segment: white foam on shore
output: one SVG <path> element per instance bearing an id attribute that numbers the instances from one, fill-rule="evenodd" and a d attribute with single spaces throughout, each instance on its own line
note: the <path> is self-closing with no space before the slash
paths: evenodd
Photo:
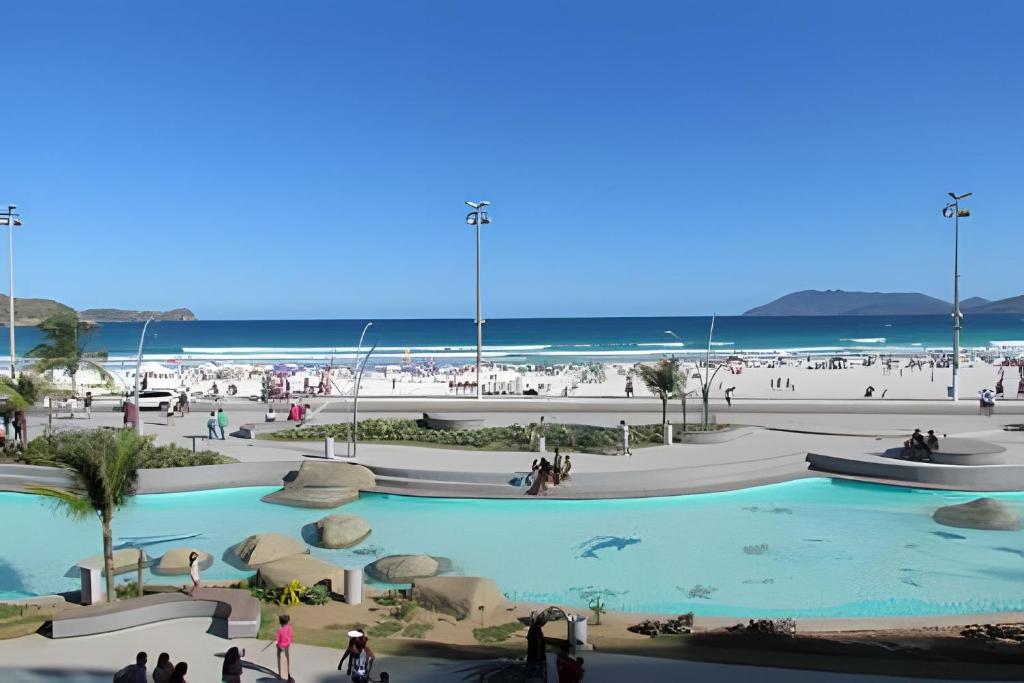
<path id="1" fill-rule="evenodd" d="M 183 347 L 182 353 L 191 355 L 200 354 L 234 354 L 269 353 L 319 353 L 326 354 L 333 353 L 356 352 L 359 347 L 351 346 L 325 347 L 255 347 Z M 430 346 L 407 345 L 409 346 L 378 346 L 376 351 L 431 351 L 442 352 L 475 351 L 476 345 Z M 548 349 L 550 345 L 537 344 L 539 345 L 501 345 L 497 346 L 485 345 L 483 349 L 493 351 L 523 351 Z M 367 344 L 361 348 L 365 350 L 371 345 Z"/>
<path id="2" fill-rule="evenodd" d="M 864 344 L 869 343 L 886 343 L 887 339 L 884 337 L 879 337 L 875 338 L 844 338 L 839 341 L 847 341 Z"/>

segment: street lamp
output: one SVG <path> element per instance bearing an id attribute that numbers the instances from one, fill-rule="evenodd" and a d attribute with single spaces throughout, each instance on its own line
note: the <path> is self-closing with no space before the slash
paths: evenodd
<path id="1" fill-rule="evenodd" d="M 13 228 L 22 225 L 20 216 L 14 212 L 16 205 L 8 205 L 6 212 L 0 212 L 0 226 L 5 225 L 9 227 L 9 273 L 10 280 L 9 299 L 9 329 L 10 351 L 10 374 L 12 379 L 16 378 L 15 322 L 14 299 L 14 268 L 13 245 Z"/>
<path id="2" fill-rule="evenodd" d="M 464 203 L 474 210 L 467 214 L 466 219 L 467 224 L 476 228 L 476 314 L 477 336 L 476 369 L 476 396 L 479 400 L 482 396 L 481 374 L 482 354 L 482 326 L 483 322 L 481 310 L 480 281 L 480 243 L 481 239 L 480 226 L 491 223 L 486 208 L 490 204 L 489 200 L 476 202 L 467 201 Z"/>
<path id="3" fill-rule="evenodd" d="M 954 291 L 953 314 L 953 345 L 951 398 L 955 402 L 959 400 L 959 384 L 958 377 L 960 349 L 960 335 L 962 315 L 960 311 L 959 292 L 958 250 L 959 238 L 959 217 L 970 217 L 970 209 L 960 209 L 959 201 L 969 197 L 974 193 L 969 192 L 958 196 L 953 192 L 948 192 L 953 201 L 943 208 L 942 215 L 947 218 L 953 218 L 955 223 L 954 254 Z"/>
<path id="4" fill-rule="evenodd" d="M 146 331 L 150 322 L 154 319 L 151 315 L 145 322 L 141 332 L 139 345 L 138 349 L 134 383 L 134 403 L 136 430 L 139 436 L 142 436 L 144 432 L 143 422 L 139 406 L 140 398 L 140 381 L 139 377 L 140 373 L 143 353 L 143 348 Z"/>
<path id="5" fill-rule="evenodd" d="M 353 374 L 353 413 L 351 434 L 352 444 L 349 457 L 355 457 L 357 445 L 357 433 L 358 399 L 359 387 L 361 382 L 362 372 L 365 367 L 366 361 L 365 359 L 360 369 L 360 361 L 361 349 L 366 332 L 372 326 L 373 322 L 367 322 L 363 329 L 358 342 L 354 365 L 352 370 Z M 369 356 L 368 352 L 367 361 Z"/>

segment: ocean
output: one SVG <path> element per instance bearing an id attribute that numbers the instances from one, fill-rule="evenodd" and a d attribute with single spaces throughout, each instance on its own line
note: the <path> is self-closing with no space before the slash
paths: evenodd
<path id="1" fill-rule="evenodd" d="M 637 360 L 670 354 L 685 355 L 706 349 L 710 317 L 630 317 L 622 318 L 548 318 L 488 320 L 484 326 L 485 356 L 500 363 L 558 363 L 593 360 Z M 151 322 L 145 341 L 145 358 L 156 361 L 322 361 L 351 358 L 366 320 L 261 320 L 233 321 Z M 715 322 L 714 349 L 721 353 L 733 351 L 787 351 L 797 353 L 864 352 L 908 354 L 932 348 L 952 348 L 951 317 L 937 316 L 718 317 Z M 399 361 L 403 356 L 445 363 L 463 363 L 475 358 L 475 324 L 469 319 L 375 319 L 366 337 L 366 346 L 376 345 L 374 359 Z M 1024 317 L 1012 315 L 966 315 L 960 340 L 964 347 L 986 347 L 1009 342 L 1024 347 Z M 107 350 L 112 361 L 135 359 L 142 323 L 107 323 L 100 325 L 87 344 L 87 350 Z M 43 340 L 37 328 L 17 328 L 17 348 L 21 355 Z M 7 334 L 0 335 L 0 358 L 8 354 Z M 683 342 L 666 333 L 672 330 Z"/>

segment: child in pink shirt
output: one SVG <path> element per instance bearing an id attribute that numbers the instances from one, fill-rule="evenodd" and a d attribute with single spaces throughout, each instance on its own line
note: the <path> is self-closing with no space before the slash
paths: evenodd
<path id="1" fill-rule="evenodd" d="M 293 636 L 292 627 L 289 623 L 290 619 L 289 615 L 284 614 L 279 617 L 280 626 L 276 634 L 276 639 L 278 662 L 278 675 L 282 680 L 291 681 L 293 680 L 290 674 L 290 646 L 293 640 Z M 286 666 L 282 667 L 282 656 Z"/>

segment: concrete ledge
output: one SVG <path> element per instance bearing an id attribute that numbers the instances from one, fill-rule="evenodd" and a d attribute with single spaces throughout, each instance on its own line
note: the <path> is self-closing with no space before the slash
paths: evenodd
<path id="1" fill-rule="evenodd" d="M 173 619 L 197 617 L 208 617 L 225 621 L 227 626 L 226 632 L 229 639 L 240 638 L 255 638 L 259 630 L 260 612 L 259 602 L 246 591 L 233 589 L 213 588 L 199 588 L 194 597 L 179 593 L 161 593 L 119 602 L 99 604 L 65 611 L 52 619 L 52 635 L 53 639 L 100 634 Z"/>
<path id="2" fill-rule="evenodd" d="M 990 491 L 1018 491 L 1024 489 L 1024 465 L 987 465 L 965 466 L 897 460 L 876 456 L 853 456 L 845 457 L 808 453 L 806 460 L 812 470 L 840 476 L 859 478 L 870 481 L 885 480 L 889 482 L 912 486 L 917 485 L 954 490 L 981 492 Z"/>
<path id="3" fill-rule="evenodd" d="M 259 486 L 279 486 L 285 477 L 299 468 L 300 463 L 296 461 L 265 461 L 173 468 L 143 469 L 139 471 L 138 494 L 161 493 Z M 30 465 L 0 464 L 0 491 L 24 492 L 27 485 L 38 485 L 67 487 L 74 483 L 66 471 L 60 468 Z"/>
<path id="4" fill-rule="evenodd" d="M 730 426 L 720 430 L 695 432 L 683 432 L 679 434 L 679 443 L 688 444 L 713 444 L 729 442 L 752 433 L 761 429 L 760 427 L 744 426 Z"/>

